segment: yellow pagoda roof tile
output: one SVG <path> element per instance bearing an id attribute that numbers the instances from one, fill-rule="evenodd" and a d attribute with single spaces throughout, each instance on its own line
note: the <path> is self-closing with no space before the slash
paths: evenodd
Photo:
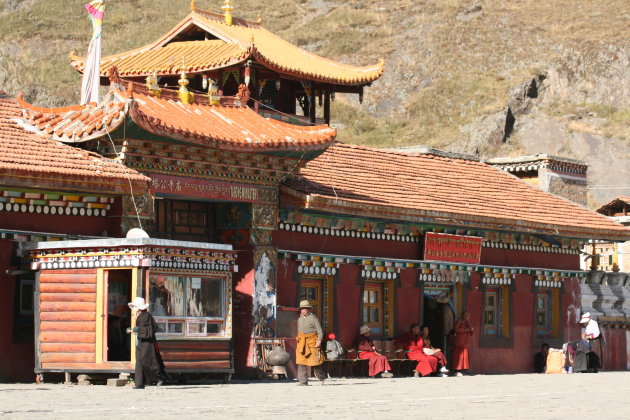
<path id="1" fill-rule="evenodd" d="M 135 76 L 146 76 L 156 71 L 158 75 L 177 74 L 183 63 L 188 72 L 195 72 L 206 71 L 236 64 L 245 60 L 250 56 L 250 51 L 241 47 L 237 44 L 228 44 L 221 40 L 207 40 L 203 41 L 197 41 L 175 42 L 156 49 L 144 48 L 102 58 L 101 64 L 101 76 L 106 77 L 110 69 L 115 66 L 119 75 L 124 77 Z M 84 65 L 83 58 L 76 58 L 77 68 L 82 72 Z"/>

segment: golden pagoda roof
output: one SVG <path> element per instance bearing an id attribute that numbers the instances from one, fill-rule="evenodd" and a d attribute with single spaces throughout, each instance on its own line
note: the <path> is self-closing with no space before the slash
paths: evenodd
<path id="1" fill-rule="evenodd" d="M 110 68 L 116 67 L 118 74 L 125 77 L 145 76 L 157 71 L 157 75 L 166 75 L 177 74 L 184 62 L 188 72 L 197 72 L 206 71 L 240 63 L 247 59 L 250 55 L 249 49 L 242 48 L 237 44 L 228 44 L 221 40 L 207 40 L 203 41 L 190 41 L 170 43 L 160 48 L 153 48 L 149 46 L 119 54 L 104 57 L 101 61 L 101 76 L 107 76 Z M 83 71 L 84 63 L 82 58 L 76 60 L 78 70 Z"/>
<path id="2" fill-rule="evenodd" d="M 292 44 L 262 27 L 260 23 L 242 19 L 234 18 L 231 25 L 226 24 L 224 15 L 193 8 L 189 15 L 159 39 L 152 43 L 134 50 L 102 58 L 101 75 L 105 77 L 111 67 L 115 66 L 122 77 L 150 75 L 155 69 L 160 75 L 170 74 L 175 75 L 185 58 L 185 65 L 189 72 L 201 72 L 229 66 L 243 62 L 251 57 L 263 65 L 279 73 L 295 77 L 326 83 L 345 85 L 365 85 L 381 77 L 384 67 L 383 61 L 371 66 L 359 67 L 344 64 L 318 56 Z M 202 30 L 217 38 L 207 41 L 177 41 L 178 36 L 194 27 Z M 71 54 L 71 63 L 77 70 L 82 71 L 85 59 Z"/>

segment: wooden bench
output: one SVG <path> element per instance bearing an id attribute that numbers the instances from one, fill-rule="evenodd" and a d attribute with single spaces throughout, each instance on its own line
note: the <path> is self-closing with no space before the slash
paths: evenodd
<path id="1" fill-rule="evenodd" d="M 331 377 L 364 377 L 368 376 L 369 366 L 369 359 L 358 359 L 358 353 L 353 349 L 349 349 L 343 358 L 332 360 L 325 360 L 324 367 Z M 401 351 L 392 353 L 386 354 L 391 367 L 391 372 L 396 376 L 412 376 L 417 363 L 417 361 L 411 360 L 404 357 L 404 352 Z"/>

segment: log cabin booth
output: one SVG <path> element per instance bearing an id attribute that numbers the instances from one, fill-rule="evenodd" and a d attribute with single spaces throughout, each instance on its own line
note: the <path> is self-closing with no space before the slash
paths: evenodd
<path id="1" fill-rule="evenodd" d="M 345 348 L 353 348 L 361 324 L 370 325 L 374 337 L 387 343 L 408 330 L 412 322 L 430 326 L 432 342 L 436 347 L 447 348 L 446 335 L 463 310 L 468 310 L 476 330 L 470 346 L 471 372 L 486 373 L 533 372 L 533 355 L 544 341 L 556 347 L 567 341 L 580 338 L 580 282 L 584 282 L 588 273 L 580 270 L 580 249 L 589 238 L 624 242 L 630 234 L 627 228 L 567 200 L 544 191 L 475 158 L 426 148 L 414 154 L 336 143 L 281 186 L 279 228 L 274 233 L 274 243 L 279 248 L 278 305 L 290 307 L 306 297 L 312 300 L 326 332 L 334 332 Z"/>
<path id="2" fill-rule="evenodd" d="M 323 58 L 294 46 L 264 28 L 261 22 L 235 18 L 230 0 L 225 0 L 222 15 L 198 9 L 192 1 L 189 15 L 159 39 L 143 47 L 103 58 L 101 62 L 101 83 L 109 86 L 109 93 L 99 103 L 75 107 L 71 111 L 36 107 L 18 98 L 23 110 L 22 125 L 41 136 L 105 155 L 150 177 L 151 191 L 123 204 L 122 232 L 139 226 L 137 213 L 141 213 L 140 222 L 151 238 L 232 244 L 237 252 L 238 273 L 233 275 L 235 371 L 242 376 L 252 376 L 257 365 L 253 338 L 276 336 L 276 292 L 277 250 L 272 241 L 272 233 L 277 227 L 279 184 L 332 144 L 337 133 L 330 125 L 330 103 L 336 92 L 363 95 L 363 89 L 382 75 L 383 63 L 365 67 L 350 66 Z M 70 63 L 80 72 L 84 69 L 85 59 L 73 55 Z"/>
<path id="3" fill-rule="evenodd" d="M 55 241 L 121 235 L 121 209 L 130 192 L 139 195 L 145 194 L 149 186 L 149 179 L 136 171 L 97 154 L 74 148 L 56 141 L 43 138 L 23 129 L 20 122 L 21 109 L 14 99 L 0 92 L 0 285 L 2 289 L 0 296 L 0 381 L 33 381 L 35 307 L 33 297 L 35 285 L 35 272 L 30 269 L 27 255 L 23 255 L 23 245 L 31 241 Z M 65 340 L 56 345 L 66 344 Z"/>
<path id="4" fill-rule="evenodd" d="M 228 383 L 234 371 L 232 337 L 232 273 L 237 270 L 235 253 L 229 244 L 200 243 L 139 237 L 120 239 L 100 239 L 71 241 L 41 242 L 31 246 L 32 269 L 37 272 L 35 287 L 36 296 L 35 319 L 35 372 L 42 375 L 46 372 L 82 373 L 87 374 L 132 372 L 135 364 L 135 344 L 126 329 L 136 324 L 127 305 L 136 296 L 147 296 L 149 308 L 158 325 L 159 348 L 168 372 L 178 374 L 197 373 L 218 374 Z"/>

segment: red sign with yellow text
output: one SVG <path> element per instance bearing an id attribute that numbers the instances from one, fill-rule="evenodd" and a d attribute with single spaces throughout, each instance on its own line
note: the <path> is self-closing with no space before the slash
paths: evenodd
<path id="1" fill-rule="evenodd" d="M 424 256 L 424 260 L 449 262 L 478 264 L 480 261 L 482 242 L 482 238 L 477 237 L 443 234 L 427 232 L 425 236 Z"/>

